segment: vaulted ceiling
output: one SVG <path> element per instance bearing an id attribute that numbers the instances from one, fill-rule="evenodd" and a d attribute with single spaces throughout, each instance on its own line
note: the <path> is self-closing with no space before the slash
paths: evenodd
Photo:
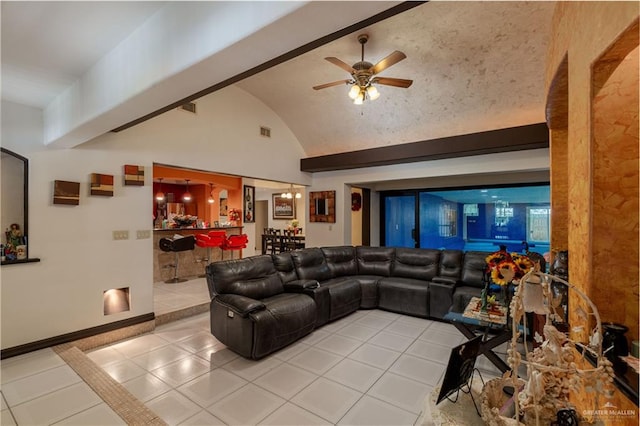
<path id="1" fill-rule="evenodd" d="M 554 2 L 480 2 L 427 2 L 375 23 L 353 26 L 350 32 L 293 58 L 234 83 L 272 108 L 292 130 L 309 156 L 322 155 L 431 139 L 544 121 L 544 66 Z M 48 110 L 61 94 L 85 75 L 108 54 L 118 49 L 133 34 L 169 5 L 179 7 L 173 2 L 2 2 L 2 99 Z M 204 75 L 194 65 L 189 85 L 179 78 L 189 78 L 188 73 L 166 77 L 171 84 L 158 84 L 142 93 L 154 102 L 120 103 L 124 110 L 103 112 L 105 125 L 100 126 L 100 115 L 90 124 L 94 132 L 104 132 L 226 80 L 264 62 L 347 27 L 393 6 L 399 2 L 305 2 L 262 28 L 206 58 L 213 64 L 223 55 L 227 64 L 232 57 L 234 67 Z M 380 76 L 413 79 L 413 85 L 406 89 L 379 85 L 380 98 L 356 107 L 347 96 L 348 87 L 342 85 L 314 91 L 312 86 L 350 77 L 345 71 L 323 59 L 329 56 L 336 57 L 351 65 L 361 59 L 357 34 L 369 34 L 364 60 L 375 63 L 396 49 L 405 52 L 407 58 L 382 72 Z"/>

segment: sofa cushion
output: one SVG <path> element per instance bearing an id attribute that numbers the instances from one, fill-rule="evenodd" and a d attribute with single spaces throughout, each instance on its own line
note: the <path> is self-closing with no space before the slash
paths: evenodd
<path id="1" fill-rule="evenodd" d="M 356 260 L 356 252 L 354 246 L 342 246 L 338 247 L 325 247 L 321 248 L 333 277 L 349 276 L 358 274 L 358 270 Z"/>
<path id="2" fill-rule="evenodd" d="M 207 280 L 210 291 L 221 294 L 236 294 L 258 300 L 279 294 L 284 292 L 283 284 L 280 277 L 275 269 L 272 259 L 270 255 L 262 255 L 242 259 L 219 262 L 213 262 L 207 266 Z"/>
<path id="3" fill-rule="evenodd" d="M 259 359 L 295 341 L 311 332 L 314 328 L 316 317 L 316 306 L 310 298 L 302 294 L 285 293 L 262 300 L 266 309 L 251 314 L 254 324 L 254 343 L 252 358 Z"/>
<path id="4" fill-rule="evenodd" d="M 402 248 L 396 248 L 395 256 L 392 264 L 392 268 L 391 272 L 392 276 L 397 277 L 411 278 L 428 281 L 438 274 L 440 255 L 440 250 L 434 249 Z"/>
<path id="5" fill-rule="evenodd" d="M 356 311 L 360 307 L 361 293 L 360 284 L 355 280 L 351 279 L 337 278 L 322 283 L 321 286 L 328 287 L 331 300 L 330 320 L 334 320 L 348 314 Z"/>
<path id="6" fill-rule="evenodd" d="M 454 283 L 458 281 L 461 276 L 464 252 L 460 250 L 442 250 L 440 258 L 440 262 L 438 276 L 452 280 Z"/>
<path id="7" fill-rule="evenodd" d="M 359 308 L 361 296 L 361 290 L 360 285 L 356 280 L 345 277 L 341 277 L 324 281 L 316 288 L 303 289 L 303 293 L 311 297 L 316 305 L 316 328 L 328 322 L 355 311 Z"/>
<path id="8" fill-rule="evenodd" d="M 477 287 L 465 286 L 461 286 L 455 289 L 453 296 L 453 300 L 451 308 L 451 311 L 455 312 L 462 313 L 473 297 L 481 297 L 481 289 Z"/>
<path id="9" fill-rule="evenodd" d="M 453 304 L 453 297 L 455 290 L 455 283 L 451 284 L 451 283 L 431 281 L 429 284 L 429 314 L 431 318 L 443 319 L 445 315 L 449 312 Z"/>
<path id="10" fill-rule="evenodd" d="M 391 275 L 391 267 L 395 252 L 395 248 L 391 247 L 380 247 L 358 246 L 356 249 L 356 255 L 358 267 L 358 274 L 363 275 L 376 275 L 378 276 L 387 277 Z"/>
<path id="11" fill-rule="evenodd" d="M 464 254 L 463 267 L 462 265 L 461 282 L 465 286 L 480 288 L 484 288 L 484 281 L 483 281 L 487 266 L 485 258 L 492 253 L 477 251 L 469 251 Z"/>
<path id="12" fill-rule="evenodd" d="M 332 273 L 328 266 L 322 250 L 319 248 L 311 248 L 308 249 L 292 251 L 291 256 L 299 279 L 307 280 L 308 279 L 312 279 L 321 282 L 332 278 Z"/>
<path id="13" fill-rule="evenodd" d="M 298 280 L 297 273 L 293 261 L 291 257 L 291 252 L 285 252 L 281 253 L 272 255 L 274 266 L 281 278 L 283 283 L 287 283 L 293 281 Z"/>
<path id="14" fill-rule="evenodd" d="M 380 279 L 378 283 L 379 304 L 379 308 L 408 315 L 423 317 L 425 318 L 429 316 L 428 282 L 409 278 L 391 277 Z"/>
<path id="15" fill-rule="evenodd" d="M 372 275 L 357 275 L 350 277 L 350 278 L 356 281 L 360 284 L 361 294 L 360 309 L 372 309 L 378 307 L 378 281 L 383 277 Z"/>

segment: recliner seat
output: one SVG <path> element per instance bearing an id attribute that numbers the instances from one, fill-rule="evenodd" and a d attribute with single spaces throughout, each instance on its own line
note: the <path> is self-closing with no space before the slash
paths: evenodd
<path id="1" fill-rule="evenodd" d="M 212 263 L 207 266 L 207 281 L 211 298 L 210 309 L 211 331 L 220 341 L 239 354 L 248 358 L 259 359 L 291 343 L 308 334 L 314 329 L 316 321 L 316 306 L 312 299 L 302 294 L 286 293 L 281 278 L 276 270 L 271 256 L 263 255 L 243 259 Z"/>

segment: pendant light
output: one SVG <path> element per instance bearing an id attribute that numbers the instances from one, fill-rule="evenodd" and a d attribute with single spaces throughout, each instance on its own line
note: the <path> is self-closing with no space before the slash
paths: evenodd
<path id="1" fill-rule="evenodd" d="M 192 200 L 192 196 L 190 192 L 189 191 L 189 179 L 185 179 L 186 183 L 186 191 L 183 195 L 183 201 L 188 202 L 189 202 Z"/>
<path id="2" fill-rule="evenodd" d="M 213 197 L 213 187 L 214 187 L 213 183 L 210 183 L 210 190 L 209 199 L 208 197 L 207 201 L 209 204 L 213 204 L 215 201 Z"/>
<path id="3" fill-rule="evenodd" d="M 281 195 L 282 198 L 291 199 L 295 198 L 296 199 L 301 199 L 302 195 L 300 192 L 294 191 L 293 185 L 290 185 L 290 188 L 288 192 L 283 192 Z"/>
<path id="4" fill-rule="evenodd" d="M 158 178 L 159 182 L 159 186 L 158 191 L 155 195 L 155 197 L 156 201 L 160 202 L 164 201 L 165 197 L 165 195 L 162 191 L 162 187 L 161 186 L 163 178 Z"/>

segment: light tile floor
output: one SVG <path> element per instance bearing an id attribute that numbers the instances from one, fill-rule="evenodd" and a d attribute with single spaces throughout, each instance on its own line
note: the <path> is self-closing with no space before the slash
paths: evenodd
<path id="1" fill-rule="evenodd" d="M 161 326 L 150 333 L 89 352 L 89 357 L 170 425 L 237 425 L 260 424 L 270 425 L 365 424 L 413 425 L 419 417 L 425 398 L 442 379 L 451 348 L 464 340 L 463 336 L 449 324 L 404 316 L 380 310 L 362 310 L 318 329 L 299 341 L 259 361 L 253 361 L 238 357 L 210 334 L 208 312 Z M 2 425 L 61 424 L 123 424 L 120 419 L 50 348 L 2 361 Z M 477 364 L 486 380 L 499 372 L 484 357 L 480 357 Z"/>
<path id="2" fill-rule="evenodd" d="M 210 298 L 208 288 L 206 282 L 206 278 L 194 277 L 189 277 L 188 281 L 180 283 L 170 283 L 158 282 L 154 283 L 154 311 L 157 316 L 194 306 L 203 303 L 209 302 Z"/>

